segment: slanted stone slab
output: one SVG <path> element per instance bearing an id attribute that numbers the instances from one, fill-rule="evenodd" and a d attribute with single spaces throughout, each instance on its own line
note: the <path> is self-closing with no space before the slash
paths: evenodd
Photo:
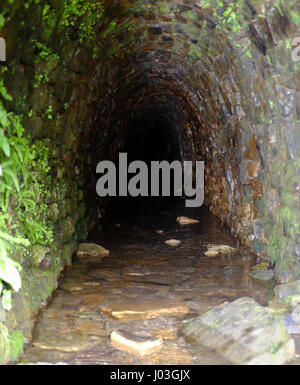
<path id="1" fill-rule="evenodd" d="M 137 336 L 127 332 L 117 331 L 113 331 L 111 335 L 111 342 L 114 347 L 120 350 L 126 351 L 132 353 L 137 353 L 142 355 L 149 354 L 155 351 L 160 349 L 162 347 L 163 341 L 161 338 L 157 338 L 145 337 Z"/>
<path id="2" fill-rule="evenodd" d="M 103 258 L 109 255 L 110 251 L 101 246 L 93 243 L 81 243 L 78 248 L 77 255 L 78 256 L 80 257 L 83 256 L 102 257 Z"/>
<path id="3" fill-rule="evenodd" d="M 101 311 L 106 314 L 112 317 L 121 321 L 126 321 L 142 319 L 150 319 L 155 318 L 161 315 L 167 315 L 171 316 L 188 314 L 189 309 L 184 302 L 178 302 L 166 301 L 156 300 L 158 301 L 129 302 L 121 304 L 109 304 L 101 306 Z"/>
<path id="4" fill-rule="evenodd" d="M 285 363 L 294 357 L 295 353 L 295 345 L 293 340 L 287 332 L 280 316 L 274 314 L 267 309 L 257 304 L 253 299 L 245 297 L 237 300 L 231 303 L 226 303 L 216 307 L 193 320 L 180 330 L 187 340 L 210 348 L 216 351 L 235 364 L 263 364 L 267 365 L 274 364 L 279 365 Z"/>

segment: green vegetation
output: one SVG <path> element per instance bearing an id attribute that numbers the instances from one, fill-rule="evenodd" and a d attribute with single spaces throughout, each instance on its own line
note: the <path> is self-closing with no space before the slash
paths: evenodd
<path id="1" fill-rule="evenodd" d="M 61 24 L 66 30 L 66 37 L 69 38 L 69 28 L 77 26 L 79 42 L 82 43 L 84 39 L 92 39 L 95 35 L 94 28 L 97 22 L 99 22 L 103 15 L 104 9 L 102 1 L 96 0 L 92 1 L 80 0 L 64 0 L 64 9 L 63 14 L 61 20 Z"/>
<path id="2" fill-rule="evenodd" d="M 45 183 L 49 181 L 48 150 L 47 141 L 40 141 L 33 144 L 25 137 L 20 117 L 11 112 L 7 112 L 2 100 L 10 101 L 11 100 L 1 80 L 0 85 L 0 128 L 0 292 L 3 309 L 11 310 L 11 296 L 12 290 L 18 291 L 21 286 L 20 272 L 21 268 L 20 264 L 12 259 L 14 251 L 32 243 L 51 244 L 53 235 L 51 227 L 48 223 L 46 215 L 49 192 L 45 187 Z"/>
<path id="3" fill-rule="evenodd" d="M 17 251 L 23 255 L 27 255 L 25 248 L 32 244 L 50 245 L 53 240 L 53 231 L 52 224 L 47 219 L 47 209 L 50 198 L 51 184 L 49 162 L 49 140 L 41 140 L 33 143 L 26 137 L 21 121 L 23 117 L 7 111 L 5 106 L 12 100 L 6 89 L 2 79 L 7 67 L 1 67 L 0 78 L 0 296 L 3 308 L 7 311 L 11 309 L 11 296 L 13 290 L 19 291 L 21 284 L 21 265 L 14 259 Z M 43 6 L 41 14 L 44 28 L 38 39 L 31 37 L 30 43 L 34 51 L 36 68 L 34 76 L 34 88 L 38 88 L 43 82 L 48 83 L 50 79 L 50 74 L 60 62 L 61 57 L 48 46 L 48 39 L 57 28 L 62 30 L 66 40 L 74 39 L 74 30 L 79 44 L 95 37 L 95 27 L 105 13 L 102 0 L 87 1 L 83 0 L 63 0 L 60 10 L 49 4 Z M 4 25 L 5 19 L 9 20 L 12 0 L 7 0 L 7 6 L 0 11 L 0 28 Z M 43 3 L 39 0 L 28 0 L 21 3 L 26 12 L 32 7 Z M 54 119 L 52 104 L 49 104 L 44 113 L 45 117 L 49 120 Z M 107 33 L 109 33 L 116 27 L 116 23 L 110 23 Z M 59 198 L 63 199 L 64 192 L 58 187 Z M 33 110 L 25 113 L 30 119 L 33 115 Z M 20 28 L 25 28 L 25 23 L 21 21 Z M 65 110 L 70 105 L 66 101 Z"/>

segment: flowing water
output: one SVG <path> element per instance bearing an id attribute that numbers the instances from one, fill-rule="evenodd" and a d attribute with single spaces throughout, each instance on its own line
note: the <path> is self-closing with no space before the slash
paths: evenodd
<path id="1" fill-rule="evenodd" d="M 188 209 L 184 207 L 184 200 L 177 202 L 167 201 L 164 205 L 151 203 L 133 208 L 124 201 L 109 217 L 103 231 L 96 227 L 89 236 L 89 241 L 98 243 L 110 250 L 110 255 L 102 260 L 92 257 L 76 258 L 72 267 L 66 274 L 62 284 L 51 302 L 41 315 L 35 329 L 32 343 L 26 350 L 22 363 L 36 363 L 40 362 L 78 364 L 230 364 L 227 360 L 209 349 L 196 347 L 186 342 L 178 332 L 187 321 L 226 301 L 232 301 L 240 297 L 247 296 L 254 297 L 259 304 L 266 305 L 272 296 L 272 283 L 262 283 L 250 280 L 248 276 L 252 266 L 257 262 L 255 257 L 246 249 L 239 247 L 237 242 L 221 224 L 218 219 L 210 214 L 206 208 Z M 120 350 L 111 344 L 110 335 L 115 330 L 143 337 L 162 337 L 164 346 L 160 349 L 144 356 L 131 352 Z M 175 303 L 180 311 L 158 314 L 152 318 L 134 317 L 119 321 L 103 310 L 116 305 L 126 308 L 138 303 L 146 313 L 154 305 Z M 238 252 L 208 257 L 204 255 L 208 244 L 223 244 L 238 247 Z M 198 224 L 182 226 L 176 222 L 176 217 L 183 215 L 200 220 Z M 167 246 L 164 242 L 170 239 L 181 240 L 181 244 L 175 247 Z"/>

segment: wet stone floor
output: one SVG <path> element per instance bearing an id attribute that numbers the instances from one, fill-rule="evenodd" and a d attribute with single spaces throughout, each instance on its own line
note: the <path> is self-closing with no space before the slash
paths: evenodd
<path id="1" fill-rule="evenodd" d="M 110 364 L 184 364 L 231 364 L 227 360 L 211 350 L 187 343 L 178 332 L 182 326 L 191 319 L 226 301 L 230 302 L 242 296 L 250 296 L 262 305 L 266 305 L 272 295 L 272 285 L 250 280 L 248 276 L 252 266 L 258 261 L 247 249 L 238 248 L 238 252 L 214 256 L 205 256 L 208 244 L 224 244 L 237 247 L 237 242 L 221 224 L 218 219 L 210 214 L 206 208 L 190 209 L 184 208 L 184 201 L 180 200 L 179 204 L 172 202 L 162 207 L 153 209 L 153 205 L 137 207 L 133 211 L 129 205 L 126 211 L 117 209 L 115 214 L 111 214 L 104 230 L 94 229 L 89 237 L 89 241 L 97 243 L 110 250 L 110 255 L 102 260 L 94 257 L 75 258 L 72 268 L 68 270 L 61 286 L 48 306 L 42 313 L 36 325 L 32 342 L 25 352 L 22 363 Z M 112 344 L 110 336 L 113 331 L 132 334 L 136 336 L 161 339 L 161 347 L 145 355 L 121 350 Z M 182 226 L 176 222 L 176 217 L 183 215 L 200 220 L 198 224 Z M 181 244 L 174 247 L 166 245 L 165 241 L 170 239 L 180 240 Z M 121 310 L 125 310 L 123 318 L 117 319 L 116 314 Z M 133 308 L 139 309 L 139 313 L 130 313 Z"/>

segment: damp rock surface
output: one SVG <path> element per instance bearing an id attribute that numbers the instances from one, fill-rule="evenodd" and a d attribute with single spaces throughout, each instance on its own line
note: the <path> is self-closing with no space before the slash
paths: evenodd
<path id="1" fill-rule="evenodd" d="M 188 341 L 211 347 L 231 361 L 236 364 L 246 365 L 251 364 L 277 365 L 284 364 L 293 358 L 295 354 L 295 347 L 294 342 L 286 330 L 282 319 L 256 303 L 253 299 L 245 297 L 237 300 L 231 303 L 225 303 L 214 308 L 208 312 L 193 320 L 184 327 L 181 332 Z"/>
<path id="2" fill-rule="evenodd" d="M 81 257 L 85 256 L 98 257 L 105 257 L 109 255 L 109 250 L 107 250 L 103 247 L 97 244 L 91 243 L 81 243 L 78 248 L 77 255 L 77 256 Z"/>
<path id="3" fill-rule="evenodd" d="M 269 281 L 273 279 L 274 278 L 274 274 L 273 270 L 253 270 L 249 273 L 249 277 L 253 279 L 264 281 Z"/>

